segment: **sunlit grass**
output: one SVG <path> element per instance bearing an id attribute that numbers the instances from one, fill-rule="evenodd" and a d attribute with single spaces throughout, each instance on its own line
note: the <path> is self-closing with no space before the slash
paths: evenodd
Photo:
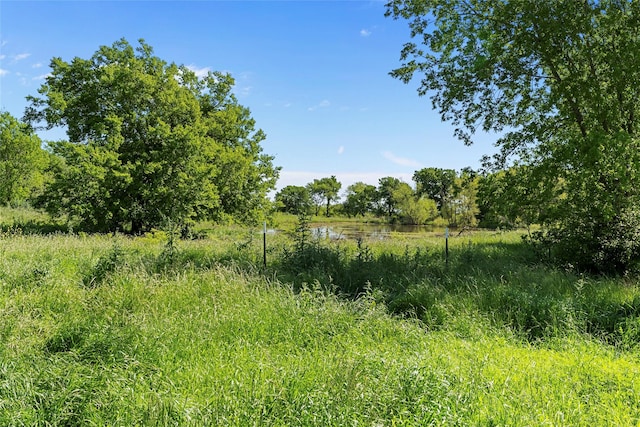
<path id="1" fill-rule="evenodd" d="M 160 231 L 141 237 L 73 235 L 29 235 L 6 231 L 0 238 L 0 425 L 418 425 L 637 425 L 640 421 L 639 291 L 635 279 L 594 278 L 540 265 L 515 233 L 480 233 L 451 238 L 449 263 L 445 261 L 443 236 L 373 242 L 322 242 L 304 269 L 281 252 L 293 245 L 286 235 L 269 235 L 269 265 L 262 268 L 262 240 L 258 230 L 217 227 L 206 239 L 176 242 L 174 252 L 168 251 L 166 234 Z"/>

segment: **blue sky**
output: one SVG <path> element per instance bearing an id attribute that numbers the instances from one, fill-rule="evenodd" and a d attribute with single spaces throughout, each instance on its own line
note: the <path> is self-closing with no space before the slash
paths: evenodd
<path id="1" fill-rule="evenodd" d="M 466 147 L 453 136 L 453 126 L 440 120 L 429 99 L 416 95 L 417 81 L 407 85 L 389 76 L 388 72 L 400 65 L 399 56 L 403 44 L 410 40 L 407 22 L 384 18 L 384 1 L 61 1 L 2 1 L 0 5 L 0 108 L 20 118 L 27 104 L 26 95 L 35 95 L 48 71 L 51 58 L 56 57 L 69 61 L 74 57 L 88 58 L 102 45 L 109 45 L 124 36 L 134 46 L 141 37 L 153 47 L 156 55 L 167 61 L 186 65 L 198 72 L 215 70 L 230 72 L 236 79 L 235 92 L 241 104 L 249 108 L 259 127 L 268 135 L 262 146 L 265 152 L 275 156 L 275 164 L 282 167 L 278 188 L 288 185 L 304 185 L 314 179 L 334 175 L 343 183 L 343 189 L 358 180 L 376 185 L 381 176 L 394 176 L 410 183 L 413 172 L 423 167 L 462 168 L 468 166 L 477 169 L 482 154 L 493 154 L 496 136 L 480 134 L 472 147 Z M 62 138 L 63 134 L 43 134 L 43 139 Z"/>

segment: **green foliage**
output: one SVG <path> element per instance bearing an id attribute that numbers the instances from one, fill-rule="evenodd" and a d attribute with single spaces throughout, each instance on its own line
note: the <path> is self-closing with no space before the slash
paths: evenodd
<path id="1" fill-rule="evenodd" d="M 417 187 L 416 192 L 419 197 L 425 196 L 435 201 L 438 208 L 442 211 L 450 202 L 453 196 L 455 190 L 454 186 L 456 181 L 457 175 L 456 171 L 451 169 L 431 168 L 425 168 L 414 172 L 413 179 Z"/>
<path id="2" fill-rule="evenodd" d="M 312 197 L 316 202 L 316 216 L 318 213 L 319 201 L 323 200 L 326 201 L 326 211 L 325 216 L 330 217 L 330 206 L 332 201 L 337 201 L 339 198 L 338 194 L 342 185 L 340 182 L 338 182 L 335 176 L 318 179 L 316 179 L 311 183 L 309 183 L 307 187 Z"/>
<path id="3" fill-rule="evenodd" d="M 449 224 L 462 228 L 475 227 L 478 223 L 477 217 L 480 211 L 477 204 L 478 192 L 478 186 L 479 178 L 465 175 L 463 173 L 462 177 L 456 178 L 456 186 L 457 192 L 455 197 L 451 202 L 451 209 L 453 216 L 453 220 Z"/>
<path id="4" fill-rule="evenodd" d="M 308 188 L 300 186 L 290 185 L 283 188 L 276 194 L 275 198 L 276 208 L 280 211 L 298 215 L 304 212 L 308 212 L 311 208 L 312 204 L 312 200 Z"/>
<path id="5" fill-rule="evenodd" d="M 636 249 L 621 249 L 636 244 L 618 242 L 617 229 L 608 225 L 627 223 L 624 218 L 639 207 L 638 145 L 640 82 L 638 28 L 640 3 L 628 0 L 543 2 L 531 0 L 514 2 L 494 0 L 479 2 L 434 0 L 391 0 L 387 6 L 387 15 L 408 20 L 413 41 L 406 44 L 401 54 L 403 65 L 390 74 L 407 83 L 417 74 L 421 75 L 420 95 L 428 94 L 444 119 L 457 126 L 456 133 L 465 143 L 471 143 L 475 129 L 502 133 L 496 144 L 502 149 L 494 160 L 494 166 L 503 166 L 514 158 L 546 177 L 543 185 L 527 181 L 526 186 L 546 212 L 542 221 L 562 258 L 583 267 L 604 271 L 623 271 L 638 261 Z M 632 255 L 614 255 L 615 262 L 602 255 L 613 241 L 614 251 Z M 527 206 L 530 199 L 517 196 Z"/>
<path id="6" fill-rule="evenodd" d="M 0 112 L 0 205 L 17 205 L 26 200 L 41 188 L 43 184 L 43 172 L 47 163 L 47 157 L 41 146 L 41 141 L 27 125 L 23 124 L 6 112 Z"/>
<path id="7" fill-rule="evenodd" d="M 411 187 L 405 183 L 401 183 L 393 190 L 392 197 L 393 203 L 397 208 L 397 214 L 401 223 L 415 225 L 422 225 L 433 220 L 438 216 L 438 212 L 436 204 L 433 200 L 426 198 L 418 198 Z"/>
<path id="8" fill-rule="evenodd" d="M 98 259 L 96 263 L 84 276 L 82 281 L 85 286 L 92 287 L 100 285 L 120 268 L 125 264 L 125 254 L 120 244 L 115 240 L 113 246 L 109 252 Z"/>
<path id="9" fill-rule="evenodd" d="M 272 166 L 272 157 L 262 154 L 260 143 L 266 137 L 262 131 L 256 129 L 248 109 L 239 105 L 232 91 L 234 80 L 227 74 L 214 72 L 200 79 L 186 67 L 168 63 L 153 55 L 153 49 L 142 41 L 135 50 L 123 39 L 110 46 L 103 46 L 89 59 L 75 58 L 69 63 L 55 57 L 51 63 L 52 72 L 39 91 L 41 97 L 31 97 L 25 116 L 31 123 L 44 122 L 47 128 L 67 125 L 69 141 L 51 144 L 51 150 L 61 160 L 52 165 L 53 182 L 49 183 L 39 201 L 52 214 L 66 214 L 83 228 L 99 231 L 129 231 L 136 234 L 160 225 L 167 217 L 177 223 L 186 223 L 200 219 L 236 219 L 242 221 L 256 220 L 267 205 L 266 194 L 274 185 L 279 170 Z"/>
<path id="10" fill-rule="evenodd" d="M 346 193 L 346 199 L 343 205 L 345 213 L 350 217 L 359 215 L 363 217 L 368 213 L 373 211 L 376 202 L 378 198 L 378 193 L 376 187 L 362 182 L 356 182 L 348 187 Z"/>
<path id="11" fill-rule="evenodd" d="M 392 177 L 384 177 L 379 179 L 378 185 L 379 205 L 379 209 L 383 215 L 385 215 L 391 218 L 396 211 L 397 206 L 393 197 L 394 192 L 403 184 L 398 178 Z"/>
<path id="12" fill-rule="evenodd" d="M 405 224 L 420 225 L 429 223 L 435 219 L 438 215 L 436 203 L 432 199 L 424 198 L 416 199 L 412 197 L 406 199 L 399 205 L 402 213 L 402 217 L 401 222 Z"/>
<path id="13" fill-rule="evenodd" d="M 477 216 L 479 212 L 477 204 L 477 191 L 478 179 L 474 171 L 467 168 L 459 174 L 455 170 L 430 167 L 419 170 L 414 173 L 413 179 L 416 184 L 416 195 L 420 198 L 425 198 L 435 201 L 440 215 L 450 226 L 459 227 L 473 227 L 477 225 Z M 436 218 L 429 216 L 431 219 Z"/>

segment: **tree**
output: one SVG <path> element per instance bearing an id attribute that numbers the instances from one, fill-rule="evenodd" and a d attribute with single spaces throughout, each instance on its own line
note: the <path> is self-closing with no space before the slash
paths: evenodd
<path id="1" fill-rule="evenodd" d="M 400 204 L 401 214 L 401 222 L 405 224 L 416 225 L 424 225 L 435 219 L 439 215 L 435 201 L 424 197 L 420 198 L 414 198 L 406 199 Z"/>
<path id="2" fill-rule="evenodd" d="M 275 196 L 275 200 L 278 210 L 298 215 L 308 212 L 312 204 L 311 197 L 307 188 L 300 186 L 290 185 L 281 189 Z"/>
<path id="3" fill-rule="evenodd" d="M 41 203 L 51 214 L 64 213 L 77 220 L 81 226 L 98 231 L 128 230 L 136 234 L 169 220 L 182 224 L 201 219 L 253 221 L 268 204 L 266 193 L 274 187 L 279 171 L 272 164 L 273 157 L 262 154 L 261 142 L 265 139 L 264 133 L 257 129 L 248 109 L 240 105 L 232 93 L 233 77 L 215 71 L 200 79 L 186 67 L 168 63 L 153 55 L 153 49 L 142 40 L 136 50 L 123 39 L 110 46 L 103 46 L 89 59 L 75 58 L 69 63 L 55 57 L 51 62 L 51 73 L 39 90 L 40 97 L 30 96 L 25 118 L 33 124 L 43 123 L 46 128 L 65 125 L 69 140 L 51 144 L 51 151 L 64 160 L 53 168 L 54 180 L 45 190 Z"/>
<path id="4" fill-rule="evenodd" d="M 539 1 L 391 0 L 387 5 L 387 16 L 408 19 L 414 41 L 407 43 L 401 53 L 402 65 L 390 74 L 407 83 L 417 74 L 421 75 L 420 95 L 428 95 L 444 120 L 450 121 L 457 127 L 456 134 L 466 143 L 471 143 L 475 129 L 502 133 L 496 144 L 502 149 L 493 160 L 494 167 L 502 167 L 514 159 L 555 178 L 544 183 L 560 184 L 559 188 L 544 188 L 564 196 L 551 198 L 561 201 L 554 213 L 545 219 L 545 233 L 560 258 L 584 268 L 624 270 L 640 261 L 640 246 L 632 226 L 640 221 L 640 143 L 638 137 L 640 98 L 640 3 L 629 0 L 561 0 L 549 2 Z M 578 251 L 570 249 L 577 246 L 585 249 Z"/>
<path id="5" fill-rule="evenodd" d="M 0 117 L 0 204 L 15 204 L 26 200 L 33 192 L 37 188 L 43 184 L 43 178 L 42 173 L 47 161 L 47 157 L 41 146 L 41 140 L 28 126 L 20 122 L 7 112 L 1 112 Z"/>
<path id="6" fill-rule="evenodd" d="M 409 184 L 402 182 L 395 189 L 392 196 L 395 206 L 397 206 L 399 213 L 400 221 L 405 224 L 417 225 L 421 225 L 436 218 L 438 214 L 436 203 L 431 199 L 424 197 L 418 197 Z"/>
<path id="7" fill-rule="evenodd" d="M 457 189 L 455 187 L 457 175 L 456 171 L 451 169 L 431 168 L 425 168 L 415 172 L 413 176 L 413 180 L 416 184 L 418 198 L 424 196 L 435 201 L 442 217 L 451 221 L 453 220 L 454 212 L 452 204 Z"/>
<path id="8" fill-rule="evenodd" d="M 386 177 L 380 178 L 378 182 L 378 192 L 380 204 L 380 210 L 390 218 L 395 212 L 396 208 L 396 204 L 394 200 L 394 193 L 403 183 L 400 179 L 390 176 Z"/>
<path id="9" fill-rule="evenodd" d="M 487 174 L 478 180 L 478 201 L 482 225 L 488 227 L 503 227 L 510 228 L 523 226 L 528 228 L 533 224 L 546 222 L 547 216 L 554 216 L 553 212 L 559 201 L 553 198 L 557 195 L 556 189 L 560 187 L 560 183 L 556 182 L 553 186 L 554 177 L 540 175 L 542 170 L 524 165 L 514 165 L 509 169 Z"/>
<path id="10" fill-rule="evenodd" d="M 331 202 L 338 200 L 338 193 L 342 185 L 340 182 L 338 182 L 335 176 L 318 179 L 315 179 L 308 187 L 312 195 L 322 200 L 326 201 L 326 216 L 329 217 L 330 213 L 329 211 Z M 316 203 L 316 216 L 318 213 L 318 206 Z"/>
<path id="11" fill-rule="evenodd" d="M 346 199 L 344 203 L 344 207 L 345 213 L 350 216 L 354 216 L 358 215 L 365 216 L 365 214 L 371 211 L 377 198 L 377 191 L 375 186 L 361 182 L 356 182 L 348 187 L 346 193 Z"/>
<path id="12" fill-rule="evenodd" d="M 475 174 L 468 170 L 463 170 L 460 177 L 456 178 L 455 188 L 457 189 L 455 197 L 452 203 L 454 207 L 454 224 L 458 227 L 475 227 L 478 223 L 477 217 L 479 210 L 477 203 L 478 186 L 479 178 Z"/>

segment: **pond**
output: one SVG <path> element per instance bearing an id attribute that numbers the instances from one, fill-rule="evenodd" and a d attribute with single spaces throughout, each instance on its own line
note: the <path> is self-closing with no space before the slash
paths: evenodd
<path id="1" fill-rule="evenodd" d="M 362 238 L 383 240 L 391 237 L 392 233 L 403 233 L 416 235 L 421 234 L 444 234 L 444 227 L 391 224 L 346 223 L 333 223 L 324 225 L 313 224 L 311 228 L 314 237 L 318 238 L 333 239 L 357 239 Z"/>

